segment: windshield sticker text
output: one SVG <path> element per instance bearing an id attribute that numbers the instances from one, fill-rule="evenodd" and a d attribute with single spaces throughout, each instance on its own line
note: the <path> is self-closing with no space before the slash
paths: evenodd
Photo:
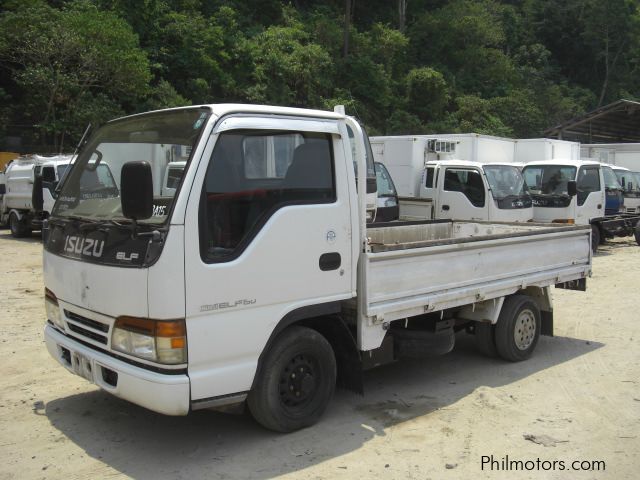
<path id="1" fill-rule="evenodd" d="M 166 208 L 168 208 L 164 205 L 153 205 L 153 216 L 162 216 L 166 215 Z"/>

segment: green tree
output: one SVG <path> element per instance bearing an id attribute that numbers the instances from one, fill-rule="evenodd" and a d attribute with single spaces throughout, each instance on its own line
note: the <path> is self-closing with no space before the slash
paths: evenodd
<path id="1" fill-rule="evenodd" d="M 0 57 L 3 67 L 8 69 L 19 92 L 19 107 L 24 117 L 38 125 L 43 138 L 49 137 L 57 150 L 63 150 L 66 132 L 72 132 L 79 137 L 83 128 L 81 124 L 88 120 L 99 123 L 131 107 L 138 98 L 146 94 L 150 76 L 148 62 L 143 52 L 137 48 L 137 38 L 128 25 L 112 13 L 100 11 L 91 3 L 84 1 L 71 3 L 62 11 L 37 3 L 5 13 L 0 17 L 0 29 L 5 33 L 0 48 Z"/>

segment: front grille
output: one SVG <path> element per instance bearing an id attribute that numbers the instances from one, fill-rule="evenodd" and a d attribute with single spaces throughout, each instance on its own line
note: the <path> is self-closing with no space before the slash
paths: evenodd
<path id="1" fill-rule="evenodd" d="M 71 323 L 68 323 L 68 327 L 71 331 L 90 339 L 91 339 L 105 345 L 107 344 L 107 337 L 103 336 L 83 328 Z"/>
<path id="2" fill-rule="evenodd" d="M 65 309 L 64 312 L 65 313 L 68 330 L 81 337 L 104 345 L 108 345 L 108 339 L 109 325 L 100 321 L 99 321 L 85 317 Z"/>
<path id="3" fill-rule="evenodd" d="M 65 310 L 64 312 L 68 319 L 70 319 L 76 322 L 92 328 L 106 333 L 109 331 L 109 327 L 107 324 L 84 317 L 72 312 Z"/>

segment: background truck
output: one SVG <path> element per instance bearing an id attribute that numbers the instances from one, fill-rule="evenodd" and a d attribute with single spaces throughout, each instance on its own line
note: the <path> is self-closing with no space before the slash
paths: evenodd
<path id="1" fill-rule="evenodd" d="M 445 353 L 453 348 L 457 332 L 473 333 L 481 351 L 514 362 L 532 355 L 540 334 L 552 334 L 553 316 L 550 285 L 583 290 L 591 270 L 590 228 L 586 226 L 518 224 L 443 220 L 368 226 L 367 173 L 373 170 L 373 156 L 367 154 L 367 135 L 356 120 L 342 113 L 255 105 L 206 105 L 152 112 L 110 121 L 87 142 L 65 181 L 47 226 L 43 258 L 46 314 L 45 339 L 50 355 L 65 368 L 119 397 L 163 414 L 184 415 L 192 410 L 246 405 L 260 424 L 277 431 L 291 431 L 311 425 L 321 417 L 337 385 L 363 392 L 362 370 L 405 357 L 413 358 Z M 141 145 L 180 145 L 192 148 L 180 182 L 161 213 L 155 210 L 154 158 L 140 158 Z M 120 173 L 116 190 L 95 197 L 84 187 L 97 163 Z M 117 143 L 119 155 L 106 154 Z"/>
<path id="2" fill-rule="evenodd" d="M 621 211 L 625 213 L 636 214 L 640 214 L 640 172 L 634 172 L 624 167 L 612 166 L 612 169 L 623 189 L 624 203 Z"/>
<path id="3" fill-rule="evenodd" d="M 607 238 L 633 235 L 637 232 L 640 216 L 618 213 L 607 215 L 605 209 L 609 187 L 618 185 L 614 174 L 609 170 L 615 181 L 615 185 L 605 179 L 605 170 L 609 168 L 595 161 L 554 160 L 528 163 L 523 168 L 523 174 L 533 200 L 534 212 L 533 220 L 537 222 L 563 223 L 592 226 L 592 247 L 595 252 L 599 244 Z M 618 189 L 613 187 L 613 192 L 617 195 Z M 636 240 L 640 239 L 636 234 Z"/>
<path id="4" fill-rule="evenodd" d="M 63 176 L 71 161 L 71 156 L 44 157 L 35 155 L 14 160 L 6 166 L 4 173 L 0 179 L 0 224 L 9 226 L 14 237 L 21 237 L 30 235 L 33 230 L 40 230 L 43 222 L 49 215 L 54 205 L 55 189 L 58 183 Z"/>

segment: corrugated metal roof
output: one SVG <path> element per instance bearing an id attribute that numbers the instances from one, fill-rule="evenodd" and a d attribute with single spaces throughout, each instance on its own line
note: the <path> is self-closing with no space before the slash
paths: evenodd
<path id="1" fill-rule="evenodd" d="M 575 141 L 583 143 L 635 143 L 640 142 L 640 102 L 622 99 L 599 108 L 564 123 L 548 129 L 544 132 L 546 137 Z"/>

